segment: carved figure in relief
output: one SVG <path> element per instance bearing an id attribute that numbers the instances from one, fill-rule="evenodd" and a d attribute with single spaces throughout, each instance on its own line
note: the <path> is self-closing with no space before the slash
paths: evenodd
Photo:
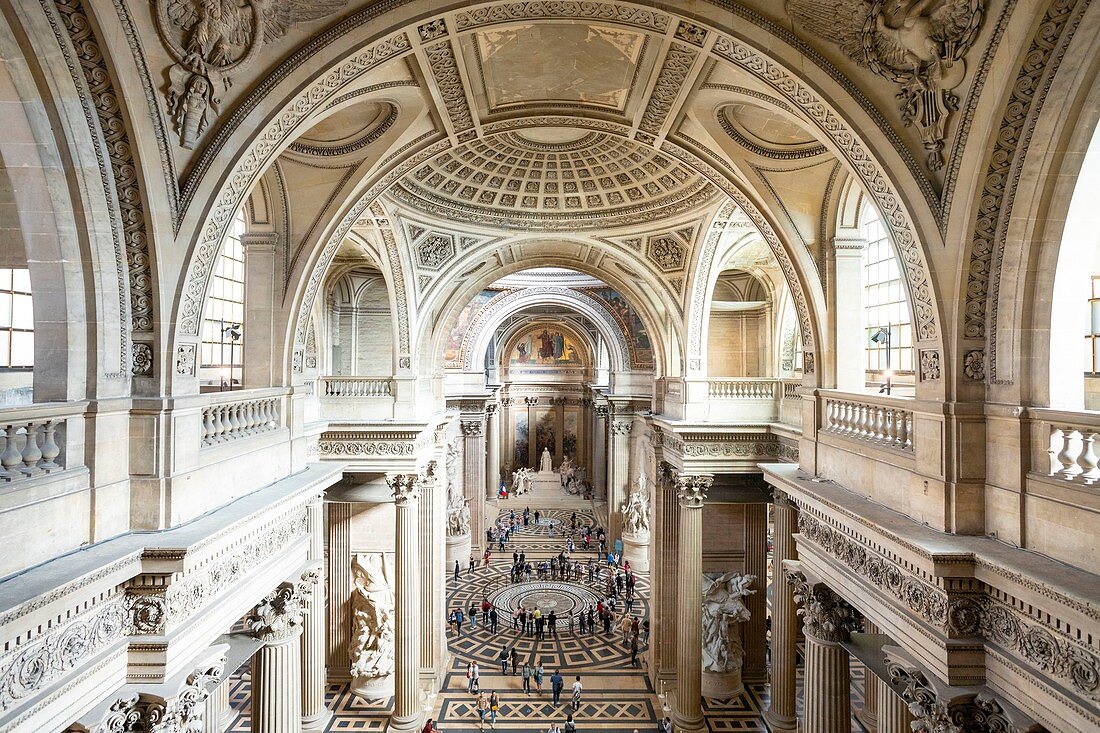
<path id="1" fill-rule="evenodd" d="M 192 150 L 201 134 L 217 114 L 221 89 L 231 88 L 231 73 L 255 57 L 262 45 L 282 38 L 293 25 L 323 18 L 343 8 L 348 0 L 153 0 L 157 28 L 162 41 L 176 63 L 168 69 L 167 110 L 176 125 L 182 147 Z"/>
<path id="2" fill-rule="evenodd" d="M 623 524 L 623 533 L 635 536 L 649 534 L 649 503 L 648 478 L 643 470 L 638 477 L 635 490 L 631 491 L 627 499 L 620 507 Z"/>
<path id="3" fill-rule="evenodd" d="M 744 652 L 738 625 L 751 617 L 743 599 L 747 596 L 756 592 L 748 587 L 757 579 L 755 575 L 745 575 L 735 572 L 728 572 L 715 578 L 703 576 L 702 623 L 703 671 L 723 674 L 741 669 Z"/>
<path id="4" fill-rule="evenodd" d="M 470 532 L 471 520 L 471 514 L 468 500 L 464 498 L 458 474 L 459 470 L 459 458 L 458 441 L 449 447 L 446 458 L 447 486 L 447 537 L 457 537 L 466 535 Z"/>
<path id="5" fill-rule="evenodd" d="M 789 15 L 813 34 L 836 43 L 853 60 L 901 86 L 902 120 L 919 131 L 929 168 L 935 172 L 944 166 L 942 152 L 949 115 L 958 108 L 959 98 L 953 91 L 962 83 L 966 72 L 964 57 L 974 43 L 984 17 L 985 0 L 787 0 L 786 8 Z"/>
<path id="6" fill-rule="evenodd" d="M 376 678 L 388 676 L 394 672 L 394 594 L 390 581 L 392 574 L 390 563 L 382 552 L 353 556 L 352 567 L 355 587 L 352 594 L 353 632 L 350 653 L 352 675 L 357 678 Z"/>

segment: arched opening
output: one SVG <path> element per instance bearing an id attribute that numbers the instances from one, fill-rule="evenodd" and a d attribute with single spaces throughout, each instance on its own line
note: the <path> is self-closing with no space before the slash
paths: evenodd
<path id="1" fill-rule="evenodd" d="M 865 383 L 868 390 L 891 393 L 912 394 L 915 386 L 915 370 L 912 319 L 901 267 L 892 241 L 878 211 L 869 201 L 862 208 L 860 222 L 864 243 L 861 267 L 861 280 L 863 327 L 862 347 L 865 353 Z"/>
<path id="2" fill-rule="evenodd" d="M 733 269 L 722 272 L 715 286 L 711 305 L 708 331 L 707 372 L 709 377 L 770 377 L 776 374 L 772 344 L 776 329 L 774 304 L 767 286 L 751 273 L 742 270 Z"/>
<path id="3" fill-rule="evenodd" d="M 199 371 L 200 386 L 212 390 L 232 390 L 242 386 L 244 379 L 245 255 L 242 237 L 247 229 L 243 207 L 234 218 L 233 224 L 224 240 L 216 262 L 203 316 Z"/>

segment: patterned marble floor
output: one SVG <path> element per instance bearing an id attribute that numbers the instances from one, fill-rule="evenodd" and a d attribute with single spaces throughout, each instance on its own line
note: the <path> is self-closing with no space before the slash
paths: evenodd
<path id="1" fill-rule="evenodd" d="M 500 733 L 532 733 L 546 730 L 552 721 L 562 724 L 569 709 L 566 700 L 574 675 L 581 674 L 584 691 L 581 707 L 574 716 L 581 730 L 605 733 L 630 733 L 634 729 L 654 732 L 658 718 L 664 715 L 661 702 L 642 668 L 631 668 L 629 649 L 618 632 L 581 635 L 564 627 L 556 636 L 539 641 L 512 628 L 510 616 L 501 613 L 499 631 L 493 635 L 484 623 L 474 628 L 465 623 L 460 636 L 449 635 L 452 660 L 433 715 L 440 730 L 478 730 L 473 696 L 466 693 L 465 669 L 468 662 L 476 659 L 481 669 L 481 690 L 497 690 L 502 700 L 496 730 Z M 554 532 L 544 523 L 521 530 L 503 554 L 495 552 L 490 567 L 463 574 L 457 582 L 450 576 L 447 584 L 448 610 L 477 603 L 488 597 L 501 606 L 512 607 L 517 602 L 536 600 L 559 609 L 603 593 L 602 587 L 586 582 L 510 584 L 508 576 L 512 549 L 522 549 L 530 559 L 548 557 L 564 547 L 561 526 L 568 527 L 571 509 L 540 510 L 540 519 L 550 519 Z M 710 733 L 765 733 L 762 712 L 768 705 L 768 686 L 748 685 L 744 694 L 730 700 L 704 700 L 704 712 Z M 334 716 L 326 731 L 384 731 L 393 700 L 366 701 L 353 696 L 345 684 L 330 684 L 326 697 Z M 501 648 L 515 646 L 520 659 L 541 660 L 547 673 L 542 695 L 523 693 L 519 674 L 502 674 L 497 658 Z M 250 682 L 247 665 L 232 676 L 231 706 L 240 713 L 229 730 L 235 733 L 249 731 Z M 632 611 L 644 618 L 649 614 L 649 578 L 638 573 L 638 598 Z M 548 677 L 558 668 L 567 681 L 562 705 L 552 705 Z M 863 669 L 853 662 L 852 707 L 861 707 Z M 577 506 L 578 521 L 582 525 L 591 519 L 590 513 Z M 582 560 L 596 556 L 594 552 L 575 554 Z M 853 733 L 864 730 L 853 720 Z M 501 519 L 507 520 L 507 510 L 501 511 Z"/>

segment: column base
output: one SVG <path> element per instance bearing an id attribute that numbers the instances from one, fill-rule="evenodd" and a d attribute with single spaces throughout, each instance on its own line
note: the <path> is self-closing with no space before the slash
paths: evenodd
<path id="1" fill-rule="evenodd" d="M 668 701 L 672 708 L 671 718 L 672 720 L 674 733 L 707 733 L 707 728 L 706 723 L 704 718 L 701 714 L 697 719 L 684 716 L 679 709 L 678 690 L 670 692 Z"/>
<path id="2" fill-rule="evenodd" d="M 702 696 L 707 698 L 725 700 L 741 695 L 745 690 L 741 674 L 739 670 L 726 673 L 718 673 L 703 671 L 701 685 Z"/>
<path id="3" fill-rule="evenodd" d="M 465 575 L 468 567 L 471 550 L 471 536 L 468 532 L 467 534 L 455 537 L 447 536 L 446 541 L 446 565 L 449 577 L 453 576 L 453 570 L 455 561 L 459 562 L 461 575 Z"/>
<path id="4" fill-rule="evenodd" d="M 769 709 L 764 711 L 763 716 L 764 721 L 768 729 L 773 733 L 797 733 L 798 729 L 798 721 L 796 717 L 791 717 L 779 715 Z"/>
<path id="5" fill-rule="evenodd" d="M 333 712 L 327 708 L 323 708 L 321 712 L 311 716 L 303 716 L 302 721 L 302 729 L 303 733 L 323 733 L 327 727 L 333 716 Z"/>
<path id="6" fill-rule="evenodd" d="M 867 714 L 862 709 L 854 713 L 855 716 L 858 720 L 869 733 L 876 733 L 878 728 L 877 716 L 872 714 Z"/>
<path id="7" fill-rule="evenodd" d="M 387 727 L 388 733 L 418 733 L 420 726 L 418 716 L 407 720 L 402 720 L 391 717 Z"/>
<path id="8" fill-rule="evenodd" d="M 623 560 L 629 562 L 632 570 L 643 572 L 649 572 L 649 546 L 650 538 L 648 534 L 640 535 L 623 534 L 622 538 L 623 544 Z"/>

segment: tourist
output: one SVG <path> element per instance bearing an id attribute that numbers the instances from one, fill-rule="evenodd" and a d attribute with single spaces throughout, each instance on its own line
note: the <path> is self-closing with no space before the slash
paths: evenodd
<path id="1" fill-rule="evenodd" d="M 478 663 L 476 661 L 472 663 L 471 675 L 471 689 L 473 693 L 478 693 L 480 690 L 480 671 Z"/>
<path id="2" fill-rule="evenodd" d="M 461 627 L 464 619 L 464 615 L 462 609 L 456 609 L 455 614 L 455 626 L 456 636 L 459 636 L 461 632 Z"/>
<path id="3" fill-rule="evenodd" d="M 649 643 L 650 635 L 651 623 L 648 618 L 643 621 L 642 626 L 642 641 L 645 645 Z"/>
<path id="4" fill-rule="evenodd" d="M 534 515 L 534 521 L 536 525 L 539 524 L 540 518 L 540 514 L 539 510 L 535 510 Z"/>
<path id="5" fill-rule="evenodd" d="M 572 714 L 567 714 L 567 718 L 564 726 L 563 733 L 576 733 L 577 729 Z"/>
<path id="6" fill-rule="evenodd" d="M 673 728 L 672 723 L 670 718 L 666 716 L 665 718 L 658 722 L 658 729 L 659 733 L 673 733 Z"/>
<path id="7" fill-rule="evenodd" d="M 557 620 L 555 611 L 551 610 L 546 620 L 549 631 L 550 636 L 556 639 L 556 626 Z"/>
<path id="8" fill-rule="evenodd" d="M 511 674 L 515 675 L 518 662 L 518 655 L 515 647 L 512 647 L 510 651 Z"/>
<path id="9" fill-rule="evenodd" d="M 460 577 L 460 563 L 456 558 L 454 565 L 454 569 L 453 573 L 454 581 L 457 583 Z"/>
<path id="10" fill-rule="evenodd" d="M 471 694 L 473 693 L 473 667 L 472 663 L 468 663 L 466 672 L 467 686 L 467 692 Z"/>
<path id="11" fill-rule="evenodd" d="M 507 647 L 502 647 L 502 648 L 498 656 L 498 659 L 501 665 L 502 674 L 507 674 L 507 671 L 509 659 L 509 653 Z"/>
<path id="12" fill-rule="evenodd" d="M 535 670 L 534 675 L 535 682 L 538 696 L 539 695 L 540 697 L 543 689 L 544 672 L 544 668 L 541 662 L 540 662 Z"/>
<path id="13" fill-rule="evenodd" d="M 448 629 L 448 634 L 454 630 L 456 618 L 454 609 L 448 615 L 447 623 Z"/>
<path id="14" fill-rule="evenodd" d="M 526 660 L 523 664 L 521 672 L 522 684 L 522 688 L 529 697 L 531 690 L 531 685 L 532 671 L 529 663 Z"/>
<path id="15" fill-rule="evenodd" d="M 620 626 L 620 631 L 622 632 L 624 645 L 628 644 L 630 639 L 631 629 L 633 622 L 633 620 L 630 615 L 624 614 Z"/>
<path id="16" fill-rule="evenodd" d="M 479 730 L 483 730 L 486 715 L 489 713 L 489 704 L 488 697 L 483 693 L 478 696 L 475 707 L 479 720 Z"/>
<path id="17" fill-rule="evenodd" d="M 483 568 L 488 569 L 490 563 L 491 555 L 491 550 L 487 547 L 483 555 Z"/>
<path id="18" fill-rule="evenodd" d="M 560 705 L 560 698 L 564 685 L 564 680 L 559 670 L 555 670 L 554 674 L 550 677 L 552 692 L 552 701 L 554 705 Z"/>
<path id="19" fill-rule="evenodd" d="M 469 558 L 469 561 L 467 577 L 471 576 L 475 568 L 475 557 L 472 551 Z"/>
<path id="20" fill-rule="evenodd" d="M 579 709 L 583 687 L 580 675 L 577 675 L 572 686 L 572 705 L 574 712 Z M 572 721 L 572 716 L 570 715 L 568 720 Z"/>
<path id="21" fill-rule="evenodd" d="M 492 691 L 489 699 L 490 719 L 491 727 L 495 729 L 495 724 L 499 712 L 500 706 L 499 696 L 497 695 L 496 691 Z"/>
<path id="22" fill-rule="evenodd" d="M 551 722 L 550 726 L 547 730 L 547 733 L 563 733 L 562 729 L 558 725 L 556 722 Z"/>
<path id="23" fill-rule="evenodd" d="M 471 601 L 470 605 L 468 609 L 468 615 L 470 619 L 470 625 L 471 629 L 476 628 L 477 626 L 478 616 L 479 610 L 477 604 Z"/>
<path id="24" fill-rule="evenodd" d="M 490 626 L 490 631 L 495 634 L 498 629 L 498 613 L 495 607 L 491 607 L 489 612 Z"/>
<path id="25" fill-rule="evenodd" d="M 631 667 L 637 667 L 638 665 L 637 657 L 639 649 L 639 638 L 637 634 L 634 634 L 631 639 L 630 645 L 631 655 Z"/>
<path id="26" fill-rule="evenodd" d="M 421 733 L 441 733 L 441 731 L 435 727 L 433 718 L 429 718 L 423 727 Z"/>

